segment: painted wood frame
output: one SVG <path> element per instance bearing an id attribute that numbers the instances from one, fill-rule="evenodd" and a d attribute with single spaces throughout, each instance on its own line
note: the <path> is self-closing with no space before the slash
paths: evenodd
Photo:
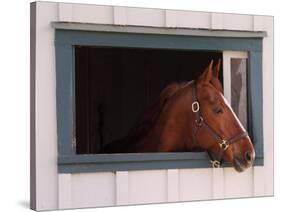
<path id="1" fill-rule="evenodd" d="M 235 33 L 236 37 L 220 37 L 204 36 L 176 35 L 131 33 L 124 32 L 90 31 L 62 29 L 56 29 L 55 33 L 57 90 L 57 115 L 58 137 L 58 149 L 59 153 L 58 158 L 59 172 L 66 173 L 104 171 L 109 171 L 155 169 L 180 168 L 204 168 L 211 167 L 205 153 L 150 153 L 110 154 L 98 155 L 94 154 L 82 155 L 76 155 L 73 141 L 75 141 L 74 104 L 74 100 L 75 96 L 74 91 L 74 46 L 124 47 L 143 48 L 187 50 L 248 51 L 250 56 L 249 79 L 249 115 L 251 122 L 249 129 L 256 151 L 256 158 L 255 165 L 263 165 L 263 144 L 262 121 L 262 99 L 261 95 L 262 87 L 262 37 L 239 37 L 239 33 Z"/>
<path id="2" fill-rule="evenodd" d="M 224 95 L 226 99 L 230 102 L 231 102 L 231 66 L 230 59 L 233 58 L 237 58 L 248 59 L 248 52 L 238 51 L 224 51 L 223 54 L 223 69 L 224 73 L 223 78 L 223 84 L 229 86 L 224 86 Z"/>

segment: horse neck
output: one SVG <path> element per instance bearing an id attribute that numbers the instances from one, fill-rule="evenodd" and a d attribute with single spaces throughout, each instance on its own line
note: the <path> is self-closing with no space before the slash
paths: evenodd
<path id="1" fill-rule="evenodd" d="M 191 83 L 183 84 L 182 88 L 171 97 L 161 111 L 155 122 L 147 132 L 139 134 L 138 131 L 132 131 L 131 134 L 126 137 L 115 143 L 114 147 L 109 151 L 114 152 L 161 152 L 182 151 L 189 151 L 193 150 L 198 147 L 195 143 L 193 137 L 194 134 L 193 129 L 194 125 L 195 117 L 191 110 L 191 105 L 193 101 L 192 94 L 192 90 Z M 178 114 L 184 114 L 180 121 L 181 122 L 173 123 L 176 116 L 181 116 Z M 160 108 L 154 108 L 156 112 Z"/>
<path id="2" fill-rule="evenodd" d="M 195 116 L 191 109 L 191 105 L 193 101 L 192 94 L 192 86 L 188 85 L 178 92 L 171 100 L 171 101 L 164 110 L 164 111 L 159 118 L 158 126 L 161 126 L 162 129 L 158 130 L 161 146 L 159 151 L 190 151 L 198 148 L 197 142 L 194 142 L 194 126 Z"/>

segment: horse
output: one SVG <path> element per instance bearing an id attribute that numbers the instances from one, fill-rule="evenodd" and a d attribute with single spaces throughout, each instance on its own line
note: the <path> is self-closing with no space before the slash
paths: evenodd
<path id="1" fill-rule="evenodd" d="M 207 152 L 213 168 L 221 167 L 222 162 L 228 163 L 232 165 L 236 171 L 241 172 L 252 166 L 255 158 L 255 151 L 249 135 L 242 125 L 226 99 L 223 95 L 223 90 L 222 85 L 219 79 L 220 65 L 220 60 L 213 67 L 213 59 L 199 77 L 195 80 L 187 82 L 175 82 L 168 85 L 161 93 L 155 102 L 143 113 L 125 138 L 113 142 L 103 147 L 100 153 L 129 153 L 162 152 L 182 152 L 203 151 Z"/>

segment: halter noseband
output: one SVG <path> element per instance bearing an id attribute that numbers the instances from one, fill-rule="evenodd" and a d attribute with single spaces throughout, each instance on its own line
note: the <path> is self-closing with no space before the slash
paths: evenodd
<path id="1" fill-rule="evenodd" d="M 196 91 L 196 85 L 195 80 L 192 85 L 192 94 L 193 102 L 191 106 L 193 114 L 194 112 L 196 116 L 195 123 L 195 127 L 194 138 L 196 138 L 198 128 L 204 127 L 212 136 L 212 137 L 216 139 L 220 148 L 220 151 L 218 155 L 217 159 L 214 159 L 210 150 L 206 150 L 209 157 L 210 162 L 213 168 L 219 168 L 221 165 L 224 152 L 228 149 L 229 145 L 233 144 L 234 143 L 240 139 L 248 136 L 248 132 L 244 131 L 238 134 L 227 140 L 223 139 L 217 134 L 215 130 L 210 127 L 204 120 L 200 112 L 200 105 L 197 98 Z"/>

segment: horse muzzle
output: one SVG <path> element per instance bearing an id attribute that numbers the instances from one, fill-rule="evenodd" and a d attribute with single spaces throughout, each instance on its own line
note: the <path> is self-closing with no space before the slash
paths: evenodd
<path id="1" fill-rule="evenodd" d="M 246 151 L 243 155 L 243 157 L 238 157 L 234 156 L 233 163 L 233 165 L 236 171 L 241 172 L 245 171 L 248 168 L 252 166 L 253 166 L 255 158 L 255 152 L 253 151 Z"/>

